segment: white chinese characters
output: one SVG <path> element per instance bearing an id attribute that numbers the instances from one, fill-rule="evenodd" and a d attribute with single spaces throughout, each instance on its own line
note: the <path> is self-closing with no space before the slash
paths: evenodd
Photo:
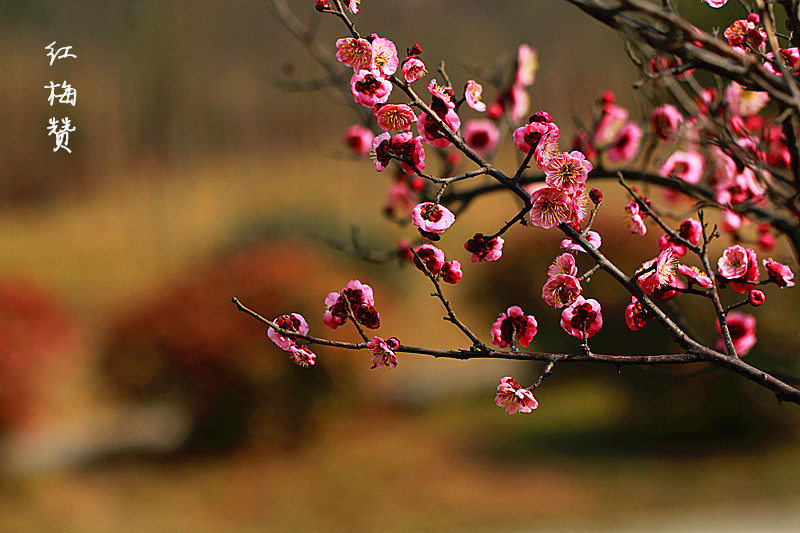
<path id="1" fill-rule="evenodd" d="M 73 152 L 68 146 L 70 133 L 76 130 L 69 117 L 60 118 L 60 122 L 57 117 L 51 117 L 47 128 L 48 132 L 48 136 L 55 136 L 55 145 L 54 152 L 62 149 L 69 153 Z M 62 83 L 55 83 L 51 81 L 43 87 L 50 90 L 48 98 L 48 102 L 51 107 L 56 103 L 76 106 L 77 92 L 65 79 Z M 50 67 L 57 60 L 71 58 L 77 58 L 75 54 L 70 53 L 72 46 L 55 47 L 57 41 L 54 41 L 44 48 L 48 51 L 46 55 L 50 58 Z"/>

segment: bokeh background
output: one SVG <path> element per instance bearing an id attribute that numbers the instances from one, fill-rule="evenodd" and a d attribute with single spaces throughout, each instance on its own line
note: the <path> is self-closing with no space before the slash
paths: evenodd
<path id="1" fill-rule="evenodd" d="M 534 381 L 542 365 L 487 361 L 454 362 L 403 355 L 395 371 L 369 370 L 369 355 L 319 349 L 316 367 L 300 369 L 267 340 L 263 327 L 231 306 L 232 295 L 268 317 L 300 311 L 320 336 L 324 296 L 356 277 L 374 287 L 384 336 L 433 347 L 466 346 L 459 332 L 443 321 L 426 279 L 398 261 L 370 265 L 324 243 L 348 243 L 355 228 L 365 248 L 388 251 L 414 231 L 381 218 L 390 176 L 348 155 L 342 142 L 344 128 L 359 118 L 334 90 L 293 91 L 292 81 L 316 79 L 323 72 L 262 1 L 30 1 L 0 2 L 0 379 L 0 531 L 346 531 L 791 530 L 799 520 L 800 412 L 740 378 L 702 369 L 648 369 L 561 365 L 537 394 L 541 407 L 531 415 L 509 416 L 492 404 L 499 377 L 514 374 L 522 383 Z M 358 27 L 393 39 L 401 50 L 419 41 L 431 68 L 442 59 L 457 86 L 483 67 L 508 63 L 521 42 L 538 49 L 541 67 L 531 92 L 532 110 L 547 110 L 570 136 L 573 115 L 589 122 L 594 100 L 607 88 L 636 116 L 644 117 L 650 97 L 630 89 L 637 76 L 619 37 L 564 3 L 552 1 L 363 0 Z M 447 291 L 461 317 L 486 340 L 496 314 L 515 304 L 536 315 L 541 328 L 533 348 L 556 351 L 576 349 L 539 297 L 546 267 L 557 253 L 558 236 L 520 226 L 509 231 L 504 258 L 497 263 L 471 264 L 461 244 L 476 231 L 491 232 L 513 213 L 514 199 L 499 193 L 476 202 L 450 231 L 441 246 L 464 265 L 464 281 Z M 757 314 L 759 343 L 748 357 L 763 367 L 800 375 L 797 295 L 772 289 Z M 592 346 L 600 352 L 661 352 L 675 348 L 652 324 L 639 336 L 628 331 L 621 316 L 629 300 L 598 274 L 590 290 L 603 304 L 606 326 Z M 621 221 L 623 197 L 610 182 L 597 224 L 607 253 L 630 269 L 652 256 L 657 232 L 632 243 Z M 289 2 L 301 22 L 311 21 L 328 52 L 344 31 L 338 20 L 315 13 L 312 0 Z M 738 4 L 714 11 L 694 0 L 676 2 L 702 28 L 722 26 L 742 13 Z M 72 153 L 56 152 L 46 124 L 50 116 L 69 116 L 77 129 L 68 140 Z M 68 80 L 77 91 L 77 106 L 48 105 L 45 85 Z M 43 47 L 53 40 L 78 56 L 50 64 Z M 513 169 L 517 155 L 508 147 L 499 153 L 498 166 Z M 784 242 L 771 254 L 795 264 Z M 713 343 L 713 329 L 697 326 L 696 336 Z M 691 310 L 690 321 L 711 324 L 701 310 Z M 335 338 L 354 338 L 344 327 Z"/>

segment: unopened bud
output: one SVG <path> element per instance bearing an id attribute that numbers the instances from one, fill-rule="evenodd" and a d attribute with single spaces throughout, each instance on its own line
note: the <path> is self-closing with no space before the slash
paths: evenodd
<path id="1" fill-rule="evenodd" d="M 330 9 L 330 4 L 328 0 L 316 0 L 315 9 L 320 12 L 324 11 L 325 10 Z"/>
<path id="2" fill-rule="evenodd" d="M 598 188 L 592 188 L 589 192 L 589 197 L 592 202 L 596 205 L 600 204 L 603 199 L 603 195 L 602 191 Z"/>
<path id="3" fill-rule="evenodd" d="M 417 43 L 417 44 L 413 45 L 411 49 L 409 50 L 408 51 L 408 55 L 420 55 L 422 52 L 422 47 Z"/>
<path id="4" fill-rule="evenodd" d="M 749 303 L 754 306 L 761 306 L 765 301 L 765 296 L 763 292 L 755 289 L 750 291 L 748 298 Z"/>

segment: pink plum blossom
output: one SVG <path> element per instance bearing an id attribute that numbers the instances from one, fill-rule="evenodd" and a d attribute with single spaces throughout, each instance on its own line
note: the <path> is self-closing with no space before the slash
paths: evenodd
<path id="1" fill-rule="evenodd" d="M 644 236 L 647 231 L 647 227 L 645 226 L 639 204 L 635 199 L 626 204 L 625 209 L 625 217 L 628 228 L 632 233 Z"/>
<path id="2" fill-rule="evenodd" d="M 561 152 L 550 159 L 544 169 L 546 177 L 545 182 L 549 186 L 560 190 L 568 194 L 572 194 L 583 188 L 588 177 L 588 173 L 594 168 L 581 152 L 574 151 L 570 153 Z"/>
<path id="3" fill-rule="evenodd" d="M 677 269 L 680 274 L 685 275 L 688 279 L 704 288 L 710 288 L 713 286 L 713 282 L 710 277 L 700 271 L 697 267 L 678 264 Z"/>
<path id="4" fill-rule="evenodd" d="M 636 331 L 642 328 L 648 320 L 656 318 L 651 313 L 644 308 L 636 297 L 632 297 L 631 303 L 626 307 L 625 316 L 626 324 L 631 330 Z"/>
<path id="5" fill-rule="evenodd" d="M 334 330 L 347 322 L 351 311 L 359 323 L 370 329 L 377 329 L 380 324 L 380 318 L 378 313 L 374 308 L 374 298 L 372 288 L 368 285 L 363 284 L 358 280 L 351 280 L 341 293 L 332 292 L 325 298 L 326 309 L 323 319 L 324 324 Z"/>
<path id="6" fill-rule="evenodd" d="M 371 71 L 373 62 L 373 52 L 372 45 L 367 39 L 343 38 L 336 41 L 337 50 L 336 59 L 345 65 L 353 68 L 356 73 L 362 70 Z"/>
<path id="7" fill-rule="evenodd" d="M 400 346 L 398 339 L 392 337 L 386 341 L 377 335 L 366 344 L 372 356 L 372 368 L 382 367 L 393 368 L 397 367 L 397 358 L 394 351 Z"/>
<path id="8" fill-rule="evenodd" d="M 388 39 L 379 37 L 374 33 L 367 38 L 371 41 L 373 53 L 373 64 L 372 71 L 375 76 L 382 78 L 386 78 L 395 73 L 399 65 L 399 61 L 397 53 L 396 47 L 392 41 Z"/>
<path id="9" fill-rule="evenodd" d="M 498 145 L 500 134 L 498 129 L 493 121 L 486 119 L 480 119 L 476 120 L 471 120 L 466 123 L 463 129 L 462 134 L 467 145 L 474 149 L 478 154 L 484 157 L 488 156 L 494 152 Z"/>
<path id="10" fill-rule="evenodd" d="M 293 345 L 292 344 L 289 348 L 292 358 L 296 364 L 303 367 L 312 366 L 315 364 L 316 356 L 307 346 Z"/>
<path id="11" fill-rule="evenodd" d="M 577 296 L 579 297 L 569 306 L 563 310 L 560 325 L 569 334 L 579 339 L 584 339 L 584 331 L 587 338 L 592 337 L 601 329 L 603 322 L 600 303 L 593 299 L 585 299 L 581 296 Z"/>
<path id="12" fill-rule="evenodd" d="M 578 271 L 574 256 L 569 253 L 565 253 L 558 256 L 550 266 L 547 272 L 548 276 L 554 276 L 560 274 L 565 274 L 571 276 L 575 276 Z"/>
<path id="13" fill-rule="evenodd" d="M 422 146 L 421 137 L 413 137 L 410 132 L 399 133 L 392 136 L 386 131 L 380 135 L 375 137 L 372 142 L 372 151 L 375 157 L 374 162 L 377 171 L 381 171 L 385 169 L 393 158 L 401 159 L 403 171 L 409 174 L 425 169 L 425 153 Z"/>
<path id="14" fill-rule="evenodd" d="M 445 256 L 443 251 L 434 245 L 428 244 L 424 244 L 415 250 L 416 254 L 419 258 L 414 257 L 414 265 L 421 271 L 423 271 L 423 264 L 433 276 L 438 274 L 442 268 L 445 262 Z"/>
<path id="15" fill-rule="evenodd" d="M 768 93 L 761 91 L 752 91 L 747 89 L 735 82 L 731 82 L 726 88 L 724 93 L 726 102 L 731 113 L 745 117 L 759 113 L 770 100 Z"/>
<path id="16" fill-rule="evenodd" d="M 378 126 L 385 130 L 408 131 L 412 123 L 418 119 L 412 110 L 408 105 L 402 104 L 398 105 L 394 104 L 387 104 L 383 105 L 379 104 L 374 107 L 374 116 L 377 122 Z"/>
<path id="17" fill-rule="evenodd" d="M 273 320 L 276 325 L 284 330 L 296 332 L 305 335 L 309 332 L 309 327 L 303 316 L 297 313 L 294 313 L 280 316 Z M 274 329 L 270 327 L 267 332 L 268 337 L 278 346 L 284 350 L 289 351 L 290 347 L 295 344 L 297 337 L 289 335 L 285 336 L 281 335 Z"/>
<path id="18" fill-rule="evenodd" d="M 542 291 L 542 297 L 547 304 L 554 307 L 559 308 L 569 305 L 576 300 L 578 296 L 582 293 L 582 288 L 578 279 L 572 275 L 564 274 L 557 274 L 551 276 L 544 285 Z"/>
<path id="19" fill-rule="evenodd" d="M 537 51 L 526 44 L 522 44 L 517 48 L 516 67 L 514 85 L 518 85 L 524 87 L 530 86 L 534 83 L 539 64 Z"/>
<path id="20" fill-rule="evenodd" d="M 633 122 L 628 122 L 622 128 L 612 142 L 606 153 L 609 160 L 613 163 L 627 163 L 632 161 L 638 153 L 642 136 L 642 131 L 640 126 Z"/>
<path id="21" fill-rule="evenodd" d="M 497 388 L 498 392 L 495 399 L 495 404 L 500 407 L 503 407 L 508 414 L 514 414 L 520 412 L 525 413 L 529 413 L 538 407 L 538 403 L 530 390 L 521 388 L 517 381 L 512 377 L 508 376 L 503 378 Z"/>
<path id="22" fill-rule="evenodd" d="M 763 260 L 763 265 L 769 278 L 769 282 L 777 284 L 779 288 L 791 287 L 796 284 L 792 280 L 794 275 L 790 267 L 773 260 L 771 257 L 767 259 Z"/>
<path id="23" fill-rule="evenodd" d="M 405 181 L 397 181 L 388 188 L 387 201 L 384 211 L 389 216 L 403 217 L 411 214 L 415 205 L 418 203 L 418 198 L 414 192 Z"/>
<path id="24" fill-rule="evenodd" d="M 705 2 L 709 5 L 714 8 L 718 8 L 722 7 L 726 4 L 728 0 L 702 0 Z"/>
<path id="25" fill-rule="evenodd" d="M 703 156 L 696 152 L 691 151 L 687 152 L 681 151 L 677 151 L 672 154 L 664 163 L 660 168 L 659 172 L 661 176 L 668 177 L 673 176 L 693 184 L 698 183 L 702 178 L 705 164 Z"/>
<path id="26" fill-rule="evenodd" d="M 679 126 L 683 123 L 684 119 L 676 107 L 670 104 L 664 104 L 654 109 L 650 116 L 650 123 L 654 131 L 659 138 L 663 140 L 675 139 Z"/>
<path id="27" fill-rule="evenodd" d="M 518 149 L 527 154 L 530 150 L 538 145 L 543 137 L 554 135 L 557 139 L 560 134 L 559 128 L 552 120 L 549 114 L 542 112 L 534 114 L 530 123 L 516 129 L 513 133 L 514 144 Z"/>
<path id="28" fill-rule="evenodd" d="M 800 52 L 796 46 L 788 49 L 777 49 L 781 59 L 789 71 L 793 71 L 800 61 Z M 771 61 L 765 61 L 763 65 L 765 70 L 777 76 L 782 76 L 781 70 L 773 65 Z M 770 52 L 765 57 L 771 60 L 775 60 L 775 56 L 774 53 Z"/>
<path id="29" fill-rule="evenodd" d="M 469 107 L 477 111 L 482 112 L 486 111 L 486 104 L 481 101 L 481 95 L 483 90 L 482 86 L 473 80 L 470 80 L 466 83 L 464 96 Z"/>
<path id="30" fill-rule="evenodd" d="M 521 308 L 517 306 L 512 306 L 507 309 L 506 313 L 501 313 L 499 317 L 494 323 L 491 329 L 492 337 L 492 344 L 502 348 L 510 346 L 516 333 L 518 343 L 524 347 L 528 346 L 537 332 L 538 325 L 536 319 L 531 315 L 525 315 Z"/>
<path id="31" fill-rule="evenodd" d="M 720 275 L 727 279 L 734 279 L 742 277 L 746 274 L 749 264 L 749 257 L 745 248 L 740 245 L 735 245 L 728 248 L 723 252 L 723 256 L 718 261 L 718 268 Z"/>
<path id="32" fill-rule="evenodd" d="M 344 139 L 348 148 L 358 155 L 365 156 L 369 154 L 374 134 L 370 129 L 358 124 L 352 124 L 345 132 Z"/>
<path id="33" fill-rule="evenodd" d="M 751 248 L 746 248 L 747 258 L 747 269 L 744 275 L 731 281 L 731 288 L 736 292 L 742 294 L 749 292 L 754 284 L 758 282 L 759 274 L 758 260 L 756 252 Z"/>
<path id="34" fill-rule="evenodd" d="M 756 334 L 756 320 L 754 316 L 734 311 L 729 313 L 726 318 L 726 321 L 734 348 L 739 356 L 743 356 L 747 354 L 757 341 Z M 716 320 L 715 324 L 719 338 L 716 345 L 717 350 L 724 350 L 725 346 L 721 331 L 720 322 Z"/>
<path id="35" fill-rule="evenodd" d="M 448 209 L 440 204 L 435 204 L 431 202 L 425 202 L 417 205 L 412 212 L 412 223 L 417 226 L 422 230 L 429 233 L 442 233 L 448 229 L 453 223 L 455 219 L 454 214 Z"/>
<path id="36" fill-rule="evenodd" d="M 589 244 L 595 249 L 599 249 L 602 243 L 601 236 L 596 231 L 589 231 L 585 237 Z M 568 238 L 562 240 L 560 244 L 560 248 L 573 251 L 584 252 L 586 251 L 577 243 Z"/>
<path id="37" fill-rule="evenodd" d="M 464 246 L 466 250 L 472 253 L 471 260 L 473 262 L 495 261 L 501 257 L 504 240 L 502 237 L 488 238 L 481 233 L 476 233 L 473 237 L 465 242 Z"/>
<path id="38" fill-rule="evenodd" d="M 691 244 L 696 246 L 699 242 L 702 235 L 702 226 L 696 219 L 688 218 L 682 222 L 678 234 Z M 680 242 L 671 238 L 668 234 L 664 234 L 659 238 L 658 245 L 659 249 L 663 250 L 668 247 L 671 247 L 676 257 L 683 257 L 687 251 L 687 247 Z"/>
<path id="39" fill-rule="evenodd" d="M 417 127 L 420 134 L 428 144 L 437 148 L 444 148 L 452 144 L 444 135 L 444 133 L 432 118 L 430 118 L 426 112 L 421 113 L 417 122 Z M 456 112 L 452 109 L 448 108 L 445 115 L 442 119 L 451 131 L 457 133 L 461 124 L 460 118 Z"/>
<path id="40" fill-rule="evenodd" d="M 345 7 L 353 14 L 358 13 L 359 8 L 360 0 L 344 0 L 343 2 Z"/>
<path id="41" fill-rule="evenodd" d="M 408 83 L 412 83 L 424 77 L 427 72 L 423 61 L 417 57 L 409 57 L 404 60 L 401 68 L 404 78 Z"/>
<path id="42" fill-rule="evenodd" d="M 594 131 L 594 144 L 599 147 L 605 147 L 609 145 L 620 132 L 627 121 L 629 115 L 627 109 L 615 105 L 611 102 L 605 103 L 604 99 L 601 117 Z"/>
<path id="43" fill-rule="evenodd" d="M 531 196 L 531 201 L 532 207 L 530 213 L 530 220 L 533 225 L 548 229 L 552 228 L 569 219 L 572 209 L 570 198 L 563 192 L 557 189 L 550 187 L 544 187 L 534 192 Z"/>
<path id="44" fill-rule="evenodd" d="M 463 275 L 460 262 L 455 260 L 445 262 L 440 271 L 443 281 L 450 284 L 456 284 L 462 279 Z"/>
<path id="45" fill-rule="evenodd" d="M 379 103 L 384 103 L 388 100 L 392 87 L 391 83 L 387 80 L 375 77 L 369 70 L 360 70 L 358 73 L 354 74 L 351 80 L 351 92 L 356 103 L 366 107 L 372 108 Z"/>

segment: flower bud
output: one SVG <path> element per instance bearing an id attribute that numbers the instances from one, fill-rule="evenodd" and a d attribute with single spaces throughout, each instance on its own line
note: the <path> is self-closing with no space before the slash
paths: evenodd
<path id="1" fill-rule="evenodd" d="M 746 20 L 755 24 L 759 24 L 760 22 L 760 16 L 756 13 L 751 13 L 747 15 Z"/>
<path id="2" fill-rule="evenodd" d="M 762 291 L 753 289 L 749 292 L 748 299 L 749 303 L 754 306 L 761 306 L 765 301 L 765 296 Z"/>
<path id="3" fill-rule="evenodd" d="M 330 4 L 328 0 L 316 0 L 315 9 L 320 12 L 324 11 L 325 10 L 330 9 Z"/>
<path id="4" fill-rule="evenodd" d="M 419 43 L 415 44 L 414 44 L 410 50 L 408 50 L 408 54 L 409 56 L 414 55 L 419 55 L 422 53 L 422 49 L 421 45 Z"/>
<path id="5" fill-rule="evenodd" d="M 589 191 L 589 197 L 592 202 L 596 205 L 600 204 L 603 199 L 603 194 L 600 189 L 595 187 Z"/>

